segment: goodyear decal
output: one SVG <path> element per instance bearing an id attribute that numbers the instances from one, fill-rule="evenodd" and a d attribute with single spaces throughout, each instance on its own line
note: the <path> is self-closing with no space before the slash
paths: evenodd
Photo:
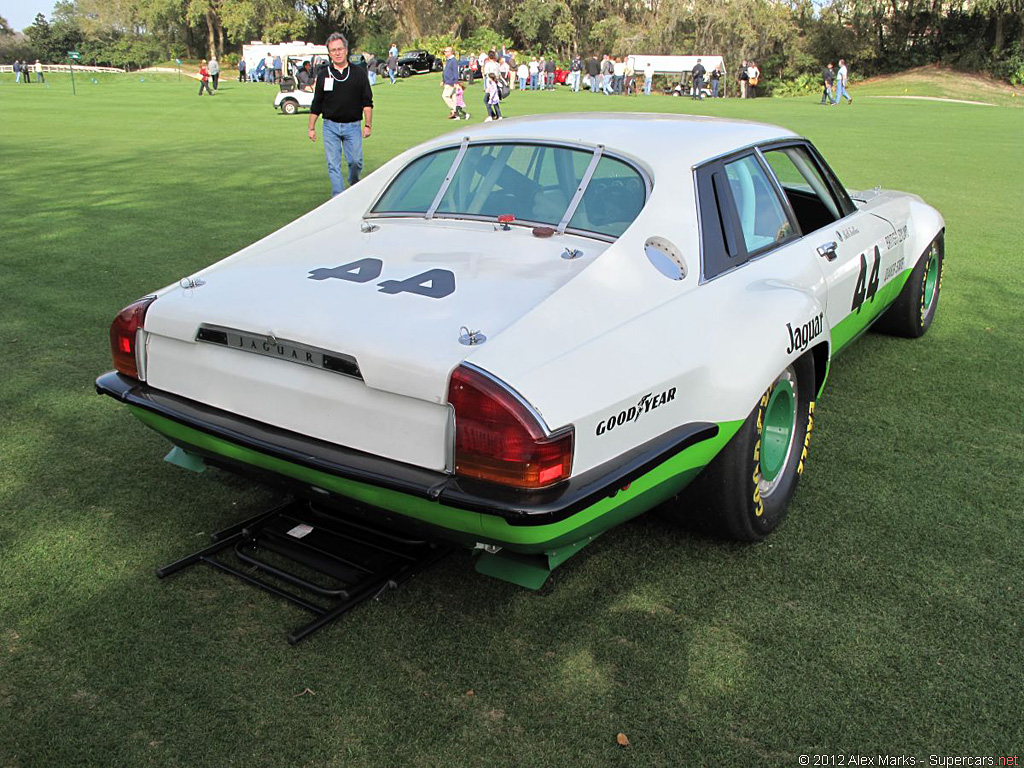
<path id="1" fill-rule="evenodd" d="M 757 433 L 753 454 L 753 472 L 752 476 L 753 490 L 752 500 L 755 517 L 763 517 L 764 507 L 760 492 L 759 484 L 761 479 L 760 458 L 764 420 L 764 414 L 774 389 L 774 384 L 763 394 L 759 404 L 756 423 Z"/>
<path id="2" fill-rule="evenodd" d="M 798 476 L 803 473 L 806 460 L 808 456 L 809 448 L 814 422 L 814 417 L 815 401 L 811 400 L 809 404 L 808 413 L 808 422 L 800 459 L 797 469 Z"/>
<path id="3" fill-rule="evenodd" d="M 659 393 L 648 392 L 639 399 L 636 405 L 623 410 L 618 413 L 601 419 L 596 428 L 596 435 L 600 436 L 618 427 L 639 421 L 642 416 L 648 412 L 672 402 L 675 398 L 676 388 L 672 387 Z"/>

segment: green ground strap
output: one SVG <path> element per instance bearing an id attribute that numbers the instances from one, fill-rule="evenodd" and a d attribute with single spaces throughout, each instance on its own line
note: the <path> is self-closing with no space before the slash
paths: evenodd
<path id="1" fill-rule="evenodd" d="M 146 425 L 177 443 L 288 477 L 369 505 L 383 508 L 446 529 L 456 539 L 466 543 L 485 542 L 531 554 L 554 550 L 598 533 L 633 517 L 678 493 L 719 451 L 741 426 L 742 420 L 719 424 L 719 435 L 681 451 L 619 491 L 560 521 L 544 525 L 511 526 L 503 517 L 455 508 L 424 498 L 344 478 L 262 453 L 182 424 L 137 406 L 129 406 L 130 411 Z"/>
<path id="2" fill-rule="evenodd" d="M 205 472 L 206 468 L 204 460 L 200 457 L 190 453 L 175 445 L 168 454 L 164 457 L 164 461 L 193 472 L 200 473 Z"/>
<path id="3" fill-rule="evenodd" d="M 525 554 L 503 549 L 497 552 L 482 552 L 477 559 L 475 567 L 477 572 L 533 590 L 540 589 L 552 571 L 582 549 L 601 534 L 594 534 L 581 540 L 541 554 Z"/>

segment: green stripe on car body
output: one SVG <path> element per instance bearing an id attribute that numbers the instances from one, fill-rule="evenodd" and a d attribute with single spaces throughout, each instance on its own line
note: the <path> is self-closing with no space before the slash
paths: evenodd
<path id="1" fill-rule="evenodd" d="M 718 435 L 679 452 L 632 482 L 629 486 L 564 520 L 544 525 L 512 526 L 503 517 L 460 509 L 426 499 L 352 480 L 271 456 L 212 435 L 136 406 L 129 405 L 130 411 L 146 425 L 176 443 L 180 442 L 206 452 L 285 476 L 331 492 L 449 530 L 463 541 L 493 543 L 527 553 L 540 553 L 594 535 L 631 518 L 670 498 L 684 488 L 725 445 L 742 425 L 742 420 L 719 423 Z"/>
<path id="2" fill-rule="evenodd" d="M 847 346 L 867 329 L 872 322 L 880 316 L 899 295 L 911 274 L 914 265 L 912 264 L 880 288 L 872 299 L 862 304 L 859 311 L 852 312 L 833 327 L 831 332 L 833 356 Z"/>

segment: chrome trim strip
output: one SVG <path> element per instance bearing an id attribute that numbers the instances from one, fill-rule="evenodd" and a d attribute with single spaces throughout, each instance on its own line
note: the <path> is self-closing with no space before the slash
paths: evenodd
<path id="1" fill-rule="evenodd" d="M 764 140 L 759 140 L 727 151 L 706 159 L 702 160 L 691 167 L 691 170 L 695 171 L 704 166 L 730 157 L 734 155 L 741 155 L 752 149 L 771 145 L 777 142 L 788 142 L 792 141 L 807 142 L 803 137 L 793 134 L 794 135 L 780 137 Z"/>
<path id="2" fill-rule="evenodd" d="M 557 234 L 563 234 L 569 222 L 574 214 L 584 194 L 589 183 L 593 176 L 604 150 L 604 145 L 598 145 L 574 195 L 570 201 L 567 209 L 556 228 Z M 645 189 L 645 205 L 647 196 Z"/>
<path id="3" fill-rule="evenodd" d="M 763 152 L 761 146 L 755 146 L 755 154 L 762 168 L 766 172 L 780 202 L 790 224 L 792 235 L 783 241 L 777 241 L 776 245 L 780 245 L 795 239 L 803 237 L 805 233 L 801 229 L 794 210 L 782 184 Z"/>
<path id="4" fill-rule="evenodd" d="M 450 167 L 442 184 L 433 201 L 424 215 L 425 219 L 430 220 L 448 189 L 457 170 L 468 148 L 470 138 L 467 136 L 462 139 L 459 150 Z"/>
<path id="5" fill-rule="evenodd" d="M 486 378 L 503 389 L 511 395 L 536 419 L 538 424 L 542 427 L 546 437 L 550 437 L 553 433 L 540 413 L 516 390 L 493 374 L 467 361 L 463 361 L 461 365 Z"/>
<path id="6" fill-rule="evenodd" d="M 363 380 L 356 358 L 352 355 L 274 337 L 269 334 L 261 334 L 213 324 L 200 324 L 195 337 L 195 342 L 207 344 L 298 364 L 361 381 Z M 338 359 L 354 366 L 355 372 L 351 373 L 324 366 L 325 358 Z M 203 330 L 215 331 L 226 334 L 226 344 L 201 338 Z M 301 352 L 302 356 L 284 354 L 285 347 L 290 351 Z M 253 343 L 247 346 L 243 343 L 231 344 L 233 340 Z M 251 346 L 258 341 L 259 347 Z M 267 347 L 273 347 L 273 352 Z"/>
<path id="7" fill-rule="evenodd" d="M 455 447 L 456 435 L 455 412 L 454 407 L 448 404 L 448 417 L 446 421 L 445 448 L 445 468 L 444 470 L 447 474 L 454 475 L 455 469 Z"/>

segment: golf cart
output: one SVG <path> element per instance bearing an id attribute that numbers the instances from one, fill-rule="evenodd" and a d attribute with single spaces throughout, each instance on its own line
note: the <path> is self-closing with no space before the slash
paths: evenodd
<path id="1" fill-rule="evenodd" d="M 274 99 L 274 109 L 280 109 L 284 114 L 291 115 L 297 114 L 300 108 L 307 109 L 311 106 L 313 98 L 313 84 L 303 87 L 299 82 L 299 75 L 306 62 L 310 63 L 315 83 L 315 74 L 319 68 L 327 63 L 327 58 L 319 54 L 306 55 L 290 55 L 285 58 L 285 70 L 288 74 L 282 78 L 279 92 Z"/>

